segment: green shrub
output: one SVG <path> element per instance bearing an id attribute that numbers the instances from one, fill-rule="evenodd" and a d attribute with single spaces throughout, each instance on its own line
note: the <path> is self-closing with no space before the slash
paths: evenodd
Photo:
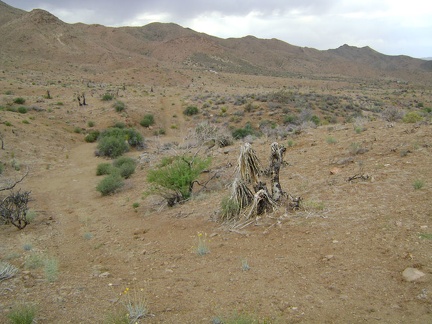
<path id="1" fill-rule="evenodd" d="M 18 107 L 17 111 L 22 114 L 28 113 L 26 112 L 28 111 L 26 107 L 22 106 Z"/>
<path id="2" fill-rule="evenodd" d="M 96 188 L 97 192 L 98 191 L 104 196 L 108 195 L 113 193 L 124 185 L 124 183 L 123 179 L 118 172 L 113 172 L 100 181 Z"/>
<path id="3" fill-rule="evenodd" d="M 136 167 L 136 161 L 133 159 L 129 157 L 119 157 L 113 162 L 113 166 L 119 170 L 121 176 L 126 179 L 130 177 L 135 171 Z"/>
<path id="4" fill-rule="evenodd" d="M 113 95 L 109 93 L 106 93 L 102 96 L 102 100 L 105 101 L 109 101 L 113 100 L 114 96 Z"/>
<path id="5" fill-rule="evenodd" d="M 112 158 L 115 158 L 121 155 L 129 150 L 129 146 L 124 139 L 120 137 L 109 136 L 107 137 L 100 138 L 97 148 L 100 155 L 105 156 Z"/>
<path id="6" fill-rule="evenodd" d="M 235 200 L 227 196 L 222 199 L 221 204 L 221 219 L 224 220 L 228 220 L 232 219 L 239 214 L 240 210 L 240 206 L 239 205 Z"/>
<path id="7" fill-rule="evenodd" d="M 114 107 L 117 113 L 118 112 L 123 112 L 121 111 L 125 110 L 125 104 L 121 101 L 117 100 L 119 101 L 117 101 L 114 103 Z"/>
<path id="8" fill-rule="evenodd" d="M 422 120 L 422 117 L 416 112 L 413 111 L 406 113 L 404 117 L 403 118 L 403 122 L 408 123 L 416 123 Z"/>
<path id="9" fill-rule="evenodd" d="M 23 104 L 25 103 L 25 99 L 21 97 L 18 97 L 16 98 L 12 101 L 16 104 Z"/>
<path id="10" fill-rule="evenodd" d="M 422 189 L 424 186 L 424 181 L 422 180 L 415 180 L 413 183 L 413 188 L 416 190 Z"/>
<path id="11" fill-rule="evenodd" d="M 168 204 L 172 206 L 176 203 L 187 199 L 192 195 L 193 183 L 198 177 L 211 163 L 211 159 L 209 158 L 204 159 L 197 156 L 193 157 L 187 156 L 179 156 L 172 159 L 171 163 L 166 160 L 164 164 L 148 172 L 147 181 L 153 185 L 155 191 L 163 196 L 168 200 Z"/>
<path id="12" fill-rule="evenodd" d="M 100 134 L 101 133 L 97 130 L 94 130 L 92 131 L 88 134 L 85 136 L 85 141 L 89 143 L 91 143 L 95 142 L 98 138 Z"/>
<path id="13" fill-rule="evenodd" d="M 95 126 L 95 122 L 93 121 L 88 121 L 87 123 L 88 127 L 94 127 Z"/>
<path id="14" fill-rule="evenodd" d="M 106 175 L 110 174 L 112 170 L 112 166 L 111 163 L 101 163 L 97 165 L 96 175 L 98 176 L 102 175 Z"/>
<path id="15" fill-rule="evenodd" d="M 144 147 L 144 140 L 142 135 L 135 130 L 131 128 L 119 128 L 115 127 L 113 128 L 109 128 L 105 130 L 99 135 L 98 140 L 98 150 L 100 155 L 105 156 L 112 158 L 116 158 L 120 156 L 124 153 L 128 151 L 129 145 L 133 147 Z"/>
<path id="16" fill-rule="evenodd" d="M 145 127 L 149 127 L 155 123 L 154 118 L 155 117 L 151 114 L 147 114 L 141 119 L 140 124 L 141 126 Z"/>
<path id="17" fill-rule="evenodd" d="M 122 129 L 126 128 L 126 124 L 122 122 L 116 122 L 113 126 L 113 128 L 118 128 Z"/>
<path id="18" fill-rule="evenodd" d="M 74 133 L 80 134 L 82 131 L 83 130 L 79 127 L 74 127 Z"/>
<path id="19" fill-rule="evenodd" d="M 234 139 L 241 139 L 249 135 L 254 135 L 255 133 L 250 123 L 247 123 L 244 128 L 240 128 L 236 129 L 232 132 L 232 135 Z"/>
<path id="20" fill-rule="evenodd" d="M 0 176 L 2 174 L 4 170 L 4 166 L 3 163 L 0 162 Z"/>
<path id="21" fill-rule="evenodd" d="M 12 324 L 30 324 L 35 323 L 36 311 L 36 307 L 32 305 L 28 305 L 22 304 L 24 305 L 19 305 L 15 307 L 9 312 L 7 316 L 9 320 Z"/>
<path id="22" fill-rule="evenodd" d="M 292 115 L 287 115 L 285 116 L 284 117 L 284 124 L 296 124 L 298 119 L 296 116 Z"/>
<path id="23" fill-rule="evenodd" d="M 190 116 L 198 114 L 199 111 L 197 107 L 195 106 L 188 106 L 183 112 L 185 115 Z"/>

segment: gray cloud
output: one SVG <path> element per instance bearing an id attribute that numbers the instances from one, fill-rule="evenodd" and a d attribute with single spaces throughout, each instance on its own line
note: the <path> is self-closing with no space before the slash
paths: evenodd
<path id="1" fill-rule="evenodd" d="M 108 0 L 76 1 L 58 0 L 32 1 L 19 0 L 6 0 L 7 4 L 29 11 L 35 8 L 41 8 L 49 11 L 67 23 L 83 22 L 89 24 L 97 23 L 109 26 L 142 25 L 155 21 L 166 22 L 174 22 L 197 31 L 220 37 L 241 37 L 247 35 L 253 35 L 263 38 L 278 38 L 294 45 L 312 47 L 319 49 L 335 48 L 345 43 L 355 46 L 369 46 L 385 54 L 393 55 L 402 54 L 418 57 L 432 56 L 432 43 L 429 36 L 432 32 L 432 5 L 420 0 L 410 0 L 409 4 L 400 0 L 365 0 L 358 2 L 343 0 L 254 0 L 250 1 L 244 0 L 237 1 L 225 0 L 214 1 L 194 0 L 183 1 L 173 0 L 134 0 L 122 1 Z"/>

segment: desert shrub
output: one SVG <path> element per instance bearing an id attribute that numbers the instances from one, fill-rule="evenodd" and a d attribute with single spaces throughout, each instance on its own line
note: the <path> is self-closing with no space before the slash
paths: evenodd
<path id="1" fill-rule="evenodd" d="M 236 139 L 242 139 L 249 135 L 256 135 L 256 133 L 252 127 L 250 123 L 246 123 L 245 127 L 243 128 L 234 129 L 232 133 L 233 138 Z"/>
<path id="2" fill-rule="evenodd" d="M 120 121 L 117 122 L 116 121 L 112 127 L 113 128 L 118 128 L 122 129 L 126 128 L 126 124 L 122 122 L 118 122 Z"/>
<path id="3" fill-rule="evenodd" d="M 141 126 L 145 127 L 149 127 L 155 123 L 154 118 L 155 117 L 151 114 L 147 114 L 141 119 L 140 124 Z"/>
<path id="4" fill-rule="evenodd" d="M 386 121 L 391 122 L 395 122 L 401 120 L 404 116 L 404 111 L 394 106 L 386 108 L 382 113 L 382 116 Z"/>
<path id="5" fill-rule="evenodd" d="M 7 316 L 11 324 L 30 324 L 35 323 L 36 311 L 36 307 L 32 305 L 28 305 L 24 304 L 23 305 L 19 305 L 14 307 L 8 314 Z"/>
<path id="6" fill-rule="evenodd" d="M 142 135 L 135 130 L 131 128 L 124 128 L 112 127 L 114 128 L 109 128 L 100 133 L 98 140 L 98 151 L 100 155 L 105 156 L 112 158 L 118 157 L 129 150 L 129 145 L 133 147 L 140 148 L 144 146 L 144 140 Z"/>
<path id="7" fill-rule="evenodd" d="M 106 175 L 110 174 L 112 169 L 112 165 L 109 163 L 101 163 L 97 165 L 96 175 L 98 176 L 102 175 Z"/>
<path id="8" fill-rule="evenodd" d="M 18 104 L 23 104 L 25 103 L 25 99 L 21 97 L 18 97 L 14 99 L 13 102 L 13 103 Z"/>
<path id="9" fill-rule="evenodd" d="M 0 162 L 0 176 L 2 174 L 4 170 L 4 166 L 2 162 Z"/>
<path id="10" fill-rule="evenodd" d="M 153 185 L 153 191 L 167 199 L 169 205 L 172 206 L 177 203 L 186 200 L 191 196 L 194 182 L 203 171 L 211 164 L 211 158 L 202 158 L 197 156 L 193 157 L 189 156 L 177 156 L 170 161 L 168 160 L 162 161 L 165 162 L 156 168 L 149 171 L 147 177 L 148 182 Z"/>
<path id="11" fill-rule="evenodd" d="M 124 139 L 120 137 L 108 136 L 100 139 L 97 148 L 100 155 L 105 156 L 112 158 L 115 158 L 121 155 L 129 150 L 129 146 Z"/>
<path id="12" fill-rule="evenodd" d="M 135 172 L 136 166 L 136 161 L 133 159 L 129 157 L 120 157 L 113 161 L 113 166 L 119 170 L 120 175 L 124 178 L 128 178 Z"/>
<path id="13" fill-rule="evenodd" d="M 222 199 L 220 207 L 221 219 L 224 220 L 228 220 L 232 219 L 238 215 L 240 211 L 240 207 L 237 201 L 231 197 L 226 196 Z"/>
<path id="14" fill-rule="evenodd" d="M 414 181 L 413 184 L 413 188 L 416 190 L 422 189 L 424 186 L 424 182 L 425 181 L 421 180 L 418 179 Z"/>
<path id="15" fill-rule="evenodd" d="M 22 106 L 18 107 L 17 111 L 22 114 L 28 113 L 26 112 L 28 111 L 26 107 Z"/>
<path id="16" fill-rule="evenodd" d="M 197 107 L 195 106 L 188 106 L 183 112 L 185 115 L 190 116 L 198 114 L 199 111 Z"/>
<path id="17" fill-rule="evenodd" d="M 121 112 L 125 110 L 125 106 L 124 102 L 118 100 L 114 103 L 113 107 L 114 106 L 116 112 Z"/>
<path id="18" fill-rule="evenodd" d="M 0 198 L 0 223 L 7 224 L 11 224 L 19 229 L 23 229 L 30 223 L 30 219 L 27 217 L 28 207 L 28 203 L 30 200 L 30 192 L 28 191 L 21 192 L 22 191 L 10 192 L 8 196 Z"/>
<path id="19" fill-rule="evenodd" d="M 284 124 L 297 124 L 298 118 L 296 116 L 289 114 L 291 115 L 285 115 L 284 118 Z"/>
<path id="20" fill-rule="evenodd" d="M 98 191 L 104 196 L 111 194 L 112 194 L 124 185 L 124 183 L 123 179 L 119 173 L 117 172 L 113 172 L 101 180 L 97 186 L 96 189 Z"/>
<path id="21" fill-rule="evenodd" d="M 422 120 L 422 117 L 416 112 L 412 111 L 407 113 L 406 113 L 404 117 L 403 118 L 403 122 L 408 123 L 414 123 L 418 122 Z"/>
<path id="22" fill-rule="evenodd" d="M 98 138 L 100 134 L 101 133 L 97 130 L 94 130 L 92 131 L 88 134 L 85 136 L 85 141 L 89 143 L 91 143 L 95 142 Z"/>
<path id="23" fill-rule="evenodd" d="M 88 121 L 87 123 L 88 127 L 94 127 L 95 126 L 95 122 L 93 121 Z"/>
<path id="24" fill-rule="evenodd" d="M 313 115 L 310 120 L 316 125 L 320 125 L 321 122 L 319 117 L 315 115 Z"/>
<path id="25" fill-rule="evenodd" d="M 197 125 L 193 131 L 192 135 L 197 141 L 200 144 L 210 141 L 212 141 L 220 147 L 225 147 L 233 144 L 233 139 L 231 135 L 226 128 L 206 122 L 202 122 Z"/>
<path id="26" fill-rule="evenodd" d="M 109 101 L 113 100 L 114 96 L 113 95 L 109 93 L 106 93 L 102 96 L 102 100 L 105 101 Z"/>

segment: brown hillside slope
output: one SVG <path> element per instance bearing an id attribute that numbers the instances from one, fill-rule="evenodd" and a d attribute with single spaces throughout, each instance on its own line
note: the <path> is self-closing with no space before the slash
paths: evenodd
<path id="1" fill-rule="evenodd" d="M 430 82 L 430 69 L 424 61 L 404 56 L 389 56 L 381 54 L 367 47 L 360 48 L 344 45 L 337 49 L 324 51 L 307 48 L 301 48 L 275 39 L 263 40 L 252 36 L 236 39 L 222 39 L 204 34 L 173 24 L 154 23 L 141 27 L 130 27 L 112 28 L 99 25 L 67 24 L 45 11 L 36 9 L 28 13 L 21 13 L 3 3 L 2 6 L 7 9 L 0 12 L 0 21 L 5 21 L 0 26 L 0 48 L 6 64 L 28 60 L 49 62 L 53 64 L 65 61 L 77 64 L 104 64 L 109 68 L 117 69 L 132 67 L 131 60 L 144 63 L 154 59 L 162 64 L 176 64 L 180 67 L 196 67 L 234 73 L 287 76 L 312 75 L 369 77 L 392 78 L 404 78 L 409 81 Z"/>

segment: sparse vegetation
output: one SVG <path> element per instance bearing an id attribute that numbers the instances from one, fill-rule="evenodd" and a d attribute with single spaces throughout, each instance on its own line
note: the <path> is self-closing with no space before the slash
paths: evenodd
<path id="1" fill-rule="evenodd" d="M 119 100 L 118 100 L 113 104 L 115 105 L 113 105 L 116 112 L 121 112 L 125 110 L 125 106 L 124 102 L 123 102 Z"/>
<path id="2" fill-rule="evenodd" d="M 141 134 L 134 129 L 113 127 L 115 128 L 109 128 L 105 130 L 99 134 L 98 139 L 99 143 L 97 148 L 100 155 L 105 156 L 112 158 L 116 158 L 120 156 L 129 150 L 129 146 L 140 148 L 144 146 L 144 140 Z"/>
<path id="3" fill-rule="evenodd" d="M 110 101 L 114 99 L 114 96 L 110 93 L 105 93 L 102 97 L 102 101 Z"/>
<path id="4" fill-rule="evenodd" d="M 58 260 L 55 258 L 52 257 L 45 260 L 44 261 L 44 268 L 45 278 L 46 278 L 48 282 L 53 282 L 57 280 L 58 278 L 58 271 L 59 273 L 58 264 Z"/>
<path id="5" fill-rule="evenodd" d="M 101 196 L 106 196 L 114 193 L 124 185 L 124 183 L 123 179 L 119 173 L 120 172 L 111 172 L 111 173 L 101 180 L 97 186 L 96 189 L 98 191 L 103 195 Z"/>
<path id="6" fill-rule="evenodd" d="M 113 166 L 112 165 L 111 163 L 99 163 L 97 167 L 96 174 L 97 176 L 106 175 L 110 174 Z"/>
<path id="7" fill-rule="evenodd" d="M 35 323 L 35 321 L 37 310 L 35 306 L 34 305 L 26 304 L 22 304 L 12 308 L 12 309 L 8 314 L 7 316 L 11 324 L 31 324 Z"/>
<path id="8" fill-rule="evenodd" d="M 188 106 L 183 112 L 184 114 L 188 116 L 192 116 L 198 114 L 199 111 L 197 107 L 195 106 Z"/>
<path id="9" fill-rule="evenodd" d="M 136 165 L 136 161 L 133 159 L 129 157 L 119 157 L 113 162 L 113 166 L 118 169 L 119 172 L 122 177 L 126 179 L 130 177 L 135 171 Z"/>
<path id="10" fill-rule="evenodd" d="M 422 120 L 422 118 L 418 113 L 414 111 L 409 111 L 411 112 L 406 113 L 404 117 L 403 118 L 403 122 L 408 123 L 416 123 Z"/>
<path id="11" fill-rule="evenodd" d="M 154 125 L 155 122 L 153 114 L 147 114 L 141 119 L 140 124 L 141 126 L 146 127 L 146 128 L 151 126 Z"/>
<path id="12" fill-rule="evenodd" d="M 210 251 L 207 241 L 208 241 L 207 234 L 205 233 L 199 232 L 197 235 L 197 244 L 196 253 L 200 256 L 202 256 L 208 254 Z"/>
<path id="13" fill-rule="evenodd" d="M 100 134 L 101 133 L 97 130 L 93 130 L 85 136 L 85 141 L 89 143 L 91 143 L 96 142 Z"/>
<path id="14" fill-rule="evenodd" d="M 23 104 L 24 104 L 26 100 L 22 97 L 18 97 L 14 99 L 13 102 L 13 103 L 22 105 Z"/>
<path id="15" fill-rule="evenodd" d="M 419 179 L 418 179 L 414 181 L 413 184 L 413 188 L 416 190 L 422 189 L 424 186 L 424 181 Z"/>

